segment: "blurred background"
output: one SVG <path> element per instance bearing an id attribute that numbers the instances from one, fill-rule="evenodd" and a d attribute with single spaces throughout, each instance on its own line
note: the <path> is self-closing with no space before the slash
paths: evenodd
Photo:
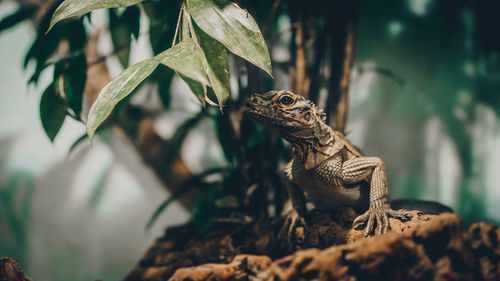
<path id="1" fill-rule="evenodd" d="M 52 82 L 54 66 L 47 67 L 40 75 L 36 84 L 28 83 L 37 64 L 31 60 L 25 69 L 22 62 L 38 34 L 37 27 L 41 20 L 31 18 L 0 32 L 0 80 L 2 100 L 0 114 L 0 256 L 15 257 L 33 280 L 120 280 L 130 271 L 142 253 L 167 227 L 189 221 L 203 210 L 191 199 L 201 195 L 212 200 L 203 191 L 190 197 L 188 192 L 161 212 L 150 230 L 145 227 L 159 205 L 178 191 L 184 179 L 212 168 L 242 163 L 228 158 L 227 145 L 220 136 L 220 116 L 216 108 L 208 109 L 208 117 L 200 119 L 180 134 L 178 130 L 201 111 L 201 105 L 182 80 L 172 75 L 167 85 L 148 80 L 127 102 L 126 117 L 116 119 L 121 126 L 106 126 L 90 148 L 87 138 L 80 141 L 85 132 L 85 124 L 67 116 L 53 143 L 47 136 L 40 120 L 40 102 L 42 91 Z M 500 124 L 500 39 L 498 35 L 500 2 L 493 0 L 448 1 L 442 0 L 362 0 L 356 8 L 354 56 L 350 73 L 345 130 L 347 137 L 368 155 L 381 157 L 386 162 L 392 198 L 411 198 L 437 201 L 453 208 L 469 224 L 475 221 L 500 222 Z M 297 36 L 294 26 L 294 15 L 289 16 L 285 11 L 294 7 L 294 1 L 282 1 L 265 36 L 273 63 L 274 81 L 264 83 L 262 90 L 293 89 L 293 60 L 296 51 L 290 42 Z M 117 45 L 109 26 L 110 18 L 108 10 L 97 10 L 84 21 L 86 43 L 98 37 L 85 51 L 103 59 L 98 73 L 87 73 L 87 81 L 97 81 L 103 85 L 122 70 L 124 65 L 113 51 Z M 128 65 L 156 54 L 150 32 L 153 20 L 145 5 L 140 7 L 139 34 L 130 40 Z M 250 68 L 230 56 L 231 96 L 243 97 L 241 86 L 252 92 Z M 263 30 L 271 3 L 241 1 L 240 6 L 248 10 Z M 10 15 L 24 5 L 35 5 L 36 1 L 4 1 L 0 2 L 0 19 Z M 168 5 L 168 21 L 176 21 L 181 1 L 144 1 Z M 328 85 L 323 83 L 312 96 L 320 105 Z M 125 125 L 131 116 L 137 119 L 133 138 Z M 246 190 L 253 186 L 245 179 L 231 181 L 232 191 L 238 183 Z M 167 170 L 158 169 L 158 155 L 170 159 Z M 81 115 L 85 115 L 92 98 L 84 95 Z M 232 197 L 221 196 L 216 205 L 232 205 Z M 251 138 L 245 139 L 245 126 L 241 126 L 244 143 L 252 146 Z M 161 151 L 170 146 L 178 150 L 178 154 Z M 317 18 L 328 17 L 331 10 L 325 9 Z M 314 9 L 307 8 L 309 18 L 315 19 Z M 239 108 L 236 98 L 227 108 Z M 37 8 L 51 9 L 46 2 Z M 282 167 L 281 161 L 268 167 Z M 319 72 L 329 72 L 325 65 Z M 270 134 L 263 131 L 261 139 Z M 289 158 L 286 153 L 278 159 Z M 276 186 L 272 180 L 267 185 Z"/>

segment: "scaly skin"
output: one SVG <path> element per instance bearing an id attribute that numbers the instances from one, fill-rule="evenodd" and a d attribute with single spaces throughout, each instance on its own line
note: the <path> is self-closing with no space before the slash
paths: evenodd
<path id="1" fill-rule="evenodd" d="M 292 236 L 296 225 L 305 225 L 306 198 L 303 193 L 320 209 L 333 209 L 343 206 L 359 207 L 363 205 L 366 211 L 355 219 L 354 225 L 366 226 L 364 235 L 368 236 L 375 232 L 376 225 L 378 234 L 387 232 L 390 228 L 388 216 L 406 220 L 408 212 L 403 210 L 395 211 L 390 208 L 388 187 L 385 166 L 382 160 L 376 157 L 366 157 L 339 132 L 325 124 L 325 114 L 311 102 L 300 96 L 287 91 L 272 91 L 262 95 L 256 94 L 251 96 L 247 103 L 247 111 L 251 118 L 275 131 L 293 146 L 293 158 L 285 168 L 287 191 L 293 203 L 293 210 L 288 214 L 280 236 Z M 368 211 L 366 206 L 365 201 L 369 201 Z M 369 185 L 369 189 L 362 187 Z"/>

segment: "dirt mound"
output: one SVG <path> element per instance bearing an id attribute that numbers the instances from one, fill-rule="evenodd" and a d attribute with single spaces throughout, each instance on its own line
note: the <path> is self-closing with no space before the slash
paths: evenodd
<path id="1" fill-rule="evenodd" d="M 309 228 L 297 228 L 295 244 L 291 245 L 276 238 L 283 221 L 279 219 L 267 219 L 246 223 L 220 223 L 209 233 L 201 237 L 196 236 L 194 228 L 190 225 L 169 229 L 143 256 L 139 263 L 125 281 L 138 280 L 500 280 L 500 230 L 498 226 L 482 223 L 473 224 L 468 232 L 464 232 L 461 220 L 457 215 L 450 213 L 438 215 L 424 215 L 415 211 L 411 212 L 411 220 L 404 222 L 391 219 L 392 231 L 384 235 L 367 238 L 362 237 L 363 231 L 351 229 L 352 221 L 357 215 L 350 209 L 342 209 L 333 214 L 311 214 L 308 220 Z"/>

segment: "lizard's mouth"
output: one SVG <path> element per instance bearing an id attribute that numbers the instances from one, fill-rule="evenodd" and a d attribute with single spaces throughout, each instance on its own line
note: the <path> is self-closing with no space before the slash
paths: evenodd
<path id="1" fill-rule="evenodd" d="M 277 125 L 283 122 L 285 120 L 278 115 L 279 114 L 272 114 L 274 113 L 269 114 L 269 112 L 268 112 L 254 108 L 248 108 L 247 111 L 251 118 L 257 121 L 261 121 L 263 123 L 271 125 Z"/>
<path id="2" fill-rule="evenodd" d="M 246 109 L 246 111 L 252 119 L 264 125 L 275 127 L 283 128 L 286 123 L 286 119 L 283 119 L 281 115 L 276 113 L 270 112 L 255 108 L 256 107 L 251 107 Z"/>
<path id="3" fill-rule="evenodd" d="M 290 124 L 290 120 L 283 118 L 283 114 L 273 112 L 265 111 L 254 107 L 252 108 L 247 108 L 246 113 L 254 120 L 263 125 L 272 129 L 282 129 L 286 131 L 294 131 L 298 129 L 294 126 Z"/>

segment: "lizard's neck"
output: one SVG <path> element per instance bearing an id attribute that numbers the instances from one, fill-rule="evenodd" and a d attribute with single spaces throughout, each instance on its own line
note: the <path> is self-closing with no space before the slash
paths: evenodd
<path id="1" fill-rule="evenodd" d="M 328 158 L 332 156 L 336 151 L 340 150 L 338 146 L 341 142 L 338 137 L 329 126 L 321 122 L 320 126 L 316 129 L 310 137 L 291 140 L 293 151 L 294 159 L 305 166 L 306 169 L 312 168 L 320 164 Z"/>
<path id="2" fill-rule="evenodd" d="M 299 162 L 299 163 L 303 163 L 305 160 L 308 153 L 311 153 L 312 149 L 312 145 L 306 142 L 294 142 L 290 144 L 292 144 L 292 148 L 293 158 Z"/>

